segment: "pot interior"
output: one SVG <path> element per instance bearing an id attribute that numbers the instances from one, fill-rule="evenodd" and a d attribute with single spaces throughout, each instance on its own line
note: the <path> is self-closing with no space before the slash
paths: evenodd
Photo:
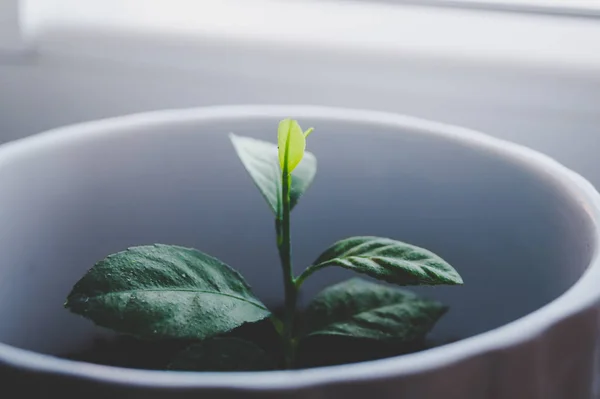
<path id="1" fill-rule="evenodd" d="M 229 132 L 275 141 L 277 121 L 286 115 L 223 117 L 206 120 L 193 117 L 147 124 L 112 124 L 104 134 L 85 134 L 67 139 L 60 136 L 28 150 L 10 154 L 0 151 L 0 342 L 49 354 L 64 353 L 85 345 L 102 330 L 86 320 L 70 313 L 61 306 L 72 285 L 100 258 L 130 246 L 155 243 L 175 244 L 199 248 L 240 270 L 265 304 L 276 306 L 282 301 L 281 275 L 275 243 L 273 215 L 240 163 L 227 136 Z M 414 288 L 422 294 L 443 301 L 451 307 L 433 333 L 443 339 L 464 338 L 495 328 L 530 313 L 558 297 L 580 277 L 591 257 L 592 225 L 584 211 L 550 175 L 499 152 L 474 146 L 453 138 L 421 132 L 409 127 L 321 118 L 300 118 L 303 127 L 315 126 L 307 147 L 318 157 L 319 167 L 316 180 L 294 211 L 292 221 L 295 269 L 297 274 L 335 240 L 354 235 L 381 235 L 426 247 L 448 260 L 463 275 L 465 286 Z M 301 303 L 327 285 L 354 275 L 341 269 L 331 268 L 314 275 L 304 286 Z"/>

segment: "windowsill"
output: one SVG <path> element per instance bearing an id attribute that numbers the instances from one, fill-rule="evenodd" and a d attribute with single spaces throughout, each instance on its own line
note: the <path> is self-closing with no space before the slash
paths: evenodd
<path id="1" fill-rule="evenodd" d="M 429 5 L 439 7 L 454 7 L 475 9 L 527 13 L 567 16 L 590 17 L 600 17 L 600 2 L 597 0 L 569 0 L 565 1 L 549 0 L 374 0 L 376 1 L 387 2 L 397 4 L 408 4 Z"/>
<path id="2" fill-rule="evenodd" d="M 395 55 L 463 60 L 502 64 L 508 63 L 539 67 L 598 69 L 600 65 L 600 25 L 596 19 L 460 9 L 394 5 L 388 2 L 305 1 L 285 0 L 224 0 L 212 1 L 190 0 L 115 0 L 90 1 L 71 0 L 28 0 L 22 14 L 25 38 L 33 50 L 79 53 L 112 58 L 128 58 L 143 62 L 149 61 L 151 51 L 124 50 L 129 42 L 138 48 L 150 49 L 165 46 L 182 50 L 172 61 L 181 62 L 177 57 L 189 58 L 190 53 L 210 42 L 242 45 L 250 43 L 284 51 L 295 49 L 350 52 L 354 54 Z"/>

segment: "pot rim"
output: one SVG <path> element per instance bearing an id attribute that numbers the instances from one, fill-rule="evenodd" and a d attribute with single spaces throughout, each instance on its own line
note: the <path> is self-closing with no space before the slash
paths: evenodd
<path id="1" fill-rule="evenodd" d="M 0 167 L 12 159 L 78 141 L 92 142 L 95 137 L 121 134 L 122 129 L 137 128 L 135 134 L 143 134 L 143 126 L 150 126 L 225 120 L 271 117 L 282 118 L 286 117 L 320 119 L 371 124 L 412 131 L 454 141 L 478 151 L 488 152 L 532 171 L 542 179 L 568 194 L 589 217 L 594 226 L 592 241 L 594 246 L 590 265 L 576 283 L 560 296 L 537 310 L 498 328 L 452 343 L 415 353 L 366 362 L 291 371 L 204 373 L 141 370 L 99 365 L 59 358 L 0 343 L 0 363 L 16 369 L 119 385 L 137 386 L 147 388 L 221 388 L 253 390 L 291 390 L 325 384 L 378 379 L 416 374 L 448 366 L 472 357 L 518 345 L 535 339 L 568 317 L 586 310 L 600 302 L 600 291 L 595 283 L 600 277 L 599 247 L 600 195 L 588 181 L 551 158 L 534 150 L 469 129 L 393 113 L 357 109 L 299 105 L 228 105 L 146 112 L 76 124 L 59 128 L 4 144 L 0 148 Z"/>

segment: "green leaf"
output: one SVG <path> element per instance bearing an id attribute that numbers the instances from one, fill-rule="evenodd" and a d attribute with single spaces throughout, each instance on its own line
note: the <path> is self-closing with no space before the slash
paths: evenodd
<path id="1" fill-rule="evenodd" d="M 306 144 L 306 138 L 300 126 L 296 120 L 288 119 L 284 119 L 279 123 L 278 130 L 278 153 L 281 170 L 291 173 L 301 161 L 304 155 Z"/>
<path id="2" fill-rule="evenodd" d="M 382 280 L 399 285 L 439 285 L 443 284 L 454 285 L 463 283 L 462 279 L 456 270 L 440 257 L 425 249 L 388 238 L 372 237 L 366 236 L 364 237 L 353 237 L 338 241 L 325 251 L 310 267 L 305 270 L 299 278 L 298 285 L 302 283 L 309 275 L 320 269 L 331 266 L 338 266 Z"/>
<path id="3" fill-rule="evenodd" d="M 257 139 L 230 134 L 230 138 L 240 159 L 276 216 L 281 213 L 282 199 L 281 181 L 277 145 Z M 304 152 L 304 158 L 292 173 L 292 185 L 290 194 L 291 208 L 295 206 L 300 198 L 313 182 L 317 168 L 317 162 L 315 156 L 309 152 Z"/>
<path id="4" fill-rule="evenodd" d="M 443 314 L 447 311 L 446 307 L 436 301 L 420 298 L 414 294 L 407 291 L 370 282 L 358 278 L 354 278 L 347 281 L 328 287 L 316 296 L 309 305 L 305 316 L 306 330 L 307 335 L 312 336 L 326 335 L 378 340 L 385 340 L 408 343 L 423 339 Z"/>
<path id="5" fill-rule="evenodd" d="M 203 339 L 227 332 L 245 323 L 259 321 L 269 316 L 270 312 L 253 294 L 249 286 L 239 273 L 217 259 L 196 250 L 182 247 L 158 244 L 154 245 L 134 247 L 112 255 L 99 262 L 74 286 L 65 303 L 66 308 L 93 321 L 97 324 L 119 332 L 144 338 L 157 339 L 173 338 L 182 339 Z"/>
<path id="6" fill-rule="evenodd" d="M 257 371 L 272 370 L 275 366 L 273 362 L 263 350 L 252 342 L 236 338 L 213 338 L 190 346 L 176 356 L 168 367 L 171 370 L 188 371 Z"/>

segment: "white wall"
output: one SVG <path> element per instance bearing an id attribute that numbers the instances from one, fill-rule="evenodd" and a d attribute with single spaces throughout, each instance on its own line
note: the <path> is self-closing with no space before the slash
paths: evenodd
<path id="1" fill-rule="evenodd" d="M 261 31 L 265 37 L 244 38 L 243 29 L 235 34 L 196 32 L 189 37 L 150 33 L 137 26 L 135 32 L 126 30 L 127 22 L 111 30 L 90 21 L 95 14 L 69 20 L 45 19 L 38 14 L 27 26 L 28 51 L 0 54 L 0 137 L 4 142 L 60 125 L 103 117 L 156 109 L 234 103 L 288 103 L 318 104 L 388 110 L 463 125 L 534 147 L 551 155 L 583 174 L 600 187 L 600 166 L 597 161 L 600 141 L 600 104 L 599 39 L 588 35 L 600 31 L 600 21 L 592 18 L 570 18 L 510 15 L 479 11 L 434 11 L 408 7 L 407 12 L 413 24 L 418 13 L 424 24 L 432 14 L 440 24 L 450 24 L 433 30 L 437 36 L 413 37 L 424 46 L 415 48 L 408 39 L 401 43 L 390 39 L 403 34 L 388 27 L 372 28 L 360 43 L 343 35 L 341 30 L 323 30 L 322 34 L 337 35 L 324 46 L 315 36 L 302 42 L 293 37 L 279 40 L 264 40 L 271 32 Z M 452 37 L 452 28 L 464 23 L 471 24 L 479 30 L 462 30 L 459 36 Z M 521 44 L 516 33 L 497 31 L 504 26 L 517 29 L 524 38 Z M 491 27 L 498 18 L 506 20 L 486 33 L 487 20 Z M 486 51 L 485 36 L 494 39 Z M 375 51 L 369 51 L 373 42 L 382 45 Z M 301 28 L 310 30 L 310 25 L 299 23 Z M 410 31 L 414 35 L 419 25 L 413 25 Z M 248 32 L 257 32 L 249 22 Z M 471 37 L 481 31 L 481 39 Z"/>

